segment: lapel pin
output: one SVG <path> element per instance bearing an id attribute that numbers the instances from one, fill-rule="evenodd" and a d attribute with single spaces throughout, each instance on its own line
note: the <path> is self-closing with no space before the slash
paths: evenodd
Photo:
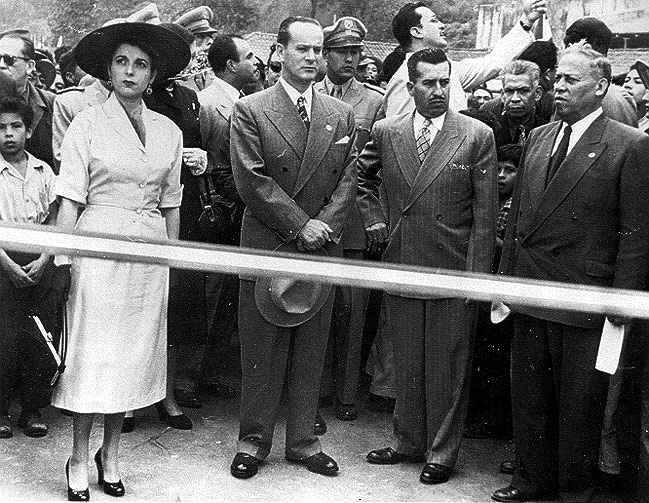
<path id="1" fill-rule="evenodd" d="M 593 152 L 592 152 L 588 154 L 588 157 L 592 159 L 593 158 L 597 155 Z"/>
<path id="2" fill-rule="evenodd" d="M 332 130 L 332 126 L 328 124 L 325 127 L 325 128 L 327 131 L 331 131 Z"/>

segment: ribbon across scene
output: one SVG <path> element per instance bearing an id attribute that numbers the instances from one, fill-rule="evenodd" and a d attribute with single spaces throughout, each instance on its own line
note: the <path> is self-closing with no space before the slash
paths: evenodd
<path id="1" fill-rule="evenodd" d="M 290 254 L 182 241 L 133 240 L 119 237 L 78 232 L 64 232 L 44 226 L 17 226 L 2 224 L 0 228 L 0 248 L 9 250 L 91 257 L 136 262 L 154 263 L 176 268 L 236 274 L 267 276 L 285 276 L 352 286 L 386 290 L 392 293 L 408 293 L 444 297 L 463 297 L 485 301 L 500 301 L 506 303 L 633 317 L 649 318 L 649 293 L 637 291 L 538 281 L 502 276 L 333 258 L 313 257 L 306 254 Z"/>

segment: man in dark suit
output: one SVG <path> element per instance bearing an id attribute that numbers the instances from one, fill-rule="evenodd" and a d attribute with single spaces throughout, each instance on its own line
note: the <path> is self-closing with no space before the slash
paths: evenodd
<path id="1" fill-rule="evenodd" d="M 241 231 L 241 246 L 273 251 L 285 243 L 294 243 L 298 250 L 312 251 L 323 250 L 329 255 L 342 256 L 342 250 L 339 244 L 344 225 L 356 196 L 355 126 L 352 108 L 339 100 L 313 91 L 312 84 L 317 75 L 318 59 L 323 43 L 322 27 L 315 19 L 290 16 L 280 24 L 277 41 L 277 52 L 283 67 L 282 76 L 276 85 L 266 90 L 243 98 L 235 103 L 231 117 L 231 139 L 232 167 L 237 190 L 246 207 Z M 240 288 L 239 325 L 242 359 L 242 392 L 238 452 L 231 465 L 231 474 L 242 479 L 256 475 L 259 464 L 270 452 L 282 389 L 287 380 L 288 397 L 285 457 L 290 461 L 304 465 L 312 472 L 334 476 L 338 470 L 336 462 L 322 451 L 314 430 L 320 382 L 329 329 L 333 297 L 330 293 L 321 308 L 309 318 L 293 327 L 281 326 L 261 312 L 255 298 L 257 277 L 242 276 Z"/>
<path id="2" fill-rule="evenodd" d="M 0 34 L 0 54 L 7 56 L 0 59 L 0 71 L 12 78 L 16 84 L 19 95 L 33 109 L 34 117 L 32 135 L 25 145 L 25 150 L 36 157 L 44 161 L 56 170 L 52 147 L 52 125 L 54 94 L 48 91 L 36 88 L 33 83 L 29 81 L 28 76 L 35 68 L 35 56 L 34 47 L 29 34 L 26 30 L 13 30 Z"/>
<path id="3" fill-rule="evenodd" d="M 314 90 L 336 97 L 354 108 L 357 134 L 356 143 L 357 150 L 361 151 L 370 138 L 370 132 L 374 123 L 385 117 L 383 109 L 383 89 L 367 83 L 361 83 L 354 77 L 367 31 L 362 22 L 354 17 L 347 16 L 339 19 L 334 25 L 324 28 L 323 56 L 327 64 L 327 74 L 322 81 L 314 84 Z M 336 418 L 347 421 L 356 419 L 358 414 L 355 404 L 361 363 L 361 347 L 366 309 L 368 302 L 369 290 L 339 285 L 336 290 L 330 342 L 328 351 L 331 355 L 331 365 L 325 365 L 322 390 L 324 396 L 335 395 Z M 366 236 L 357 205 L 354 206 L 346 223 L 341 243 L 344 257 L 359 260 L 370 258 Z M 326 423 L 319 416 L 315 426 L 326 432 Z"/>
<path id="4" fill-rule="evenodd" d="M 426 49 L 412 54 L 408 64 L 410 82 L 408 87 L 416 106 L 415 112 L 407 112 L 376 123 L 369 142 L 359 158 L 359 205 L 367 233 L 373 241 L 389 241 L 382 256 L 385 262 L 487 273 L 491 270 L 496 232 L 497 196 L 497 165 L 495 144 L 491 129 L 480 122 L 449 110 L 450 63 L 442 49 Z M 448 480 L 457 459 L 467 411 L 473 340 L 478 305 L 463 298 L 440 298 L 416 293 L 400 294 L 385 292 L 386 326 L 393 343 L 397 384 L 397 396 L 394 417 L 395 446 L 370 451 L 367 456 L 368 463 L 393 464 L 403 461 L 426 462 L 420 477 L 421 482 L 431 484 L 442 483 Z M 379 185 L 386 195 L 379 203 Z"/>
<path id="5" fill-rule="evenodd" d="M 587 44 L 578 43 L 568 48 L 559 63 L 555 88 L 555 105 L 560 120 L 532 131 L 519 170 L 519 184 L 515 194 L 499 273 L 525 278 L 618 288 L 641 289 L 645 280 L 649 255 L 649 202 L 646 196 L 649 190 L 649 171 L 645 168 L 649 150 L 649 138 L 636 130 L 605 117 L 601 106 L 611 78 L 610 63 Z M 514 430 L 517 452 L 517 466 L 511 485 L 495 492 L 492 498 L 498 501 L 528 501 L 555 496 L 558 491 L 568 501 L 588 501 L 594 490 L 600 437 L 608 382 L 607 376 L 594 368 L 604 321 L 604 315 L 513 305 L 515 311 L 512 350 L 512 397 Z M 630 321 L 621 317 L 608 315 L 611 324 L 620 325 Z"/>

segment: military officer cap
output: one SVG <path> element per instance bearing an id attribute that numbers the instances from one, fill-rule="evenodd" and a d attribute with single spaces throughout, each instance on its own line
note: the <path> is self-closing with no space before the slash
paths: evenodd
<path id="1" fill-rule="evenodd" d="M 209 25 L 213 18 L 213 12 L 208 6 L 202 6 L 191 10 L 182 15 L 173 22 L 186 28 L 195 35 L 210 35 L 218 32 Z"/>
<path id="2" fill-rule="evenodd" d="M 352 47 L 363 47 L 363 41 L 367 33 L 367 29 L 359 19 L 350 16 L 346 16 L 339 19 L 334 25 L 323 28 L 324 41 L 323 48 Z"/>

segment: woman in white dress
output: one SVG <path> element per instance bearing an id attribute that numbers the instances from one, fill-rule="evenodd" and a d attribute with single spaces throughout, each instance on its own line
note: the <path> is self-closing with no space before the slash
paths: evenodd
<path id="1" fill-rule="evenodd" d="M 74 54 L 78 65 L 90 75 L 109 82 L 113 91 L 107 101 L 76 115 L 67 132 L 61 148 L 61 167 L 55 191 L 61 197 L 58 226 L 115 235 L 127 239 L 177 239 L 181 198 L 180 175 L 182 156 L 182 134 L 171 120 L 147 109 L 142 100 L 143 95 L 154 81 L 175 75 L 187 65 L 190 57 L 189 47 L 178 35 L 162 27 L 140 23 L 119 23 L 95 30 L 79 42 Z M 72 454 L 66 465 L 69 501 L 89 500 L 88 479 L 89 438 L 95 414 L 104 414 L 104 433 L 102 446 L 95 456 L 99 483 L 108 495 L 121 496 L 125 493 L 118 469 L 118 447 L 124 412 L 153 404 L 165 398 L 166 362 L 166 322 L 168 287 L 168 268 L 157 265 L 81 257 L 72 259 L 68 316 L 69 338 L 66 368 L 54 392 L 53 405 L 73 412 L 73 439 Z M 77 220 L 79 207 L 85 208 Z M 57 256 L 57 263 L 66 260 Z"/>

